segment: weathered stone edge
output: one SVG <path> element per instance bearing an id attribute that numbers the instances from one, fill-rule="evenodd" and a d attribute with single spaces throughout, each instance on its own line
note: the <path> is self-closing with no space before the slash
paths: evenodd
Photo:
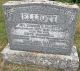
<path id="1" fill-rule="evenodd" d="M 47 4 L 50 5 L 48 4 L 53 5 L 64 7 L 71 8 L 78 8 L 80 7 L 76 4 L 73 4 L 65 3 L 54 1 L 44 1 L 40 2 L 42 1 L 38 2 L 34 1 L 33 2 L 29 1 L 9 1 L 5 3 L 2 5 L 7 5 L 5 6 L 12 5 L 16 5 L 29 4 Z"/>

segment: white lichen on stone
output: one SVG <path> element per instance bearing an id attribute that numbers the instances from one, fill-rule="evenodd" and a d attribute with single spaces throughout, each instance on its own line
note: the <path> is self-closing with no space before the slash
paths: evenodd
<path id="1" fill-rule="evenodd" d="M 76 4 L 69 5 L 71 4 L 67 3 L 64 3 L 55 1 L 51 1 L 43 0 L 45 1 L 41 0 L 43 1 L 39 1 L 33 0 L 35 1 L 9 1 L 6 3 L 2 5 L 16 5 L 27 4 L 31 3 L 34 4 L 32 3 L 36 4 L 34 3 L 41 4 L 41 3 L 46 4 L 55 5 L 64 7 L 71 8 L 78 8 L 80 7 Z"/>

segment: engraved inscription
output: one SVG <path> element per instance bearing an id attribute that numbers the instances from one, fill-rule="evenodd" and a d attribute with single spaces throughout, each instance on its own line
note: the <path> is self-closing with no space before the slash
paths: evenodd
<path id="1" fill-rule="evenodd" d="M 22 20 L 28 20 L 35 21 L 48 22 L 53 23 L 53 22 L 57 23 L 57 15 L 48 15 L 36 14 L 23 13 L 21 13 L 21 16 Z"/>
<path id="2" fill-rule="evenodd" d="M 53 47 L 54 45 L 57 46 L 67 46 L 67 45 L 64 41 L 63 43 L 64 40 L 62 42 L 58 40 L 54 40 L 56 39 L 67 39 L 69 37 L 69 33 L 65 33 L 67 32 L 63 31 L 62 32 L 63 28 L 57 25 L 49 25 L 43 24 L 39 25 L 41 24 L 27 23 L 20 23 L 16 25 L 14 29 L 13 27 L 12 34 L 12 35 L 16 35 L 14 36 L 18 37 L 18 39 L 16 38 L 13 39 L 13 41 L 16 45 L 16 43 L 20 44 L 18 43 L 22 44 L 20 43 L 25 44 L 26 42 L 26 45 L 32 45 L 36 46 L 34 45 L 38 46 Z M 20 36 L 20 40 L 19 38 Z"/>

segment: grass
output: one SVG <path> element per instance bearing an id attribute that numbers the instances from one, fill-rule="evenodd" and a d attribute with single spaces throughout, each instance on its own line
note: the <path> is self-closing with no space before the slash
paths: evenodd
<path id="1" fill-rule="evenodd" d="M 15 65 L 15 64 L 4 64 L 2 59 L 0 58 L 0 71 L 56 71 L 56 69 L 52 70 L 52 69 L 44 69 L 44 68 L 38 68 L 38 67 L 35 68 L 34 66 L 29 67 L 31 66 Z M 5 24 L 4 24 L 5 22 L 4 22 L 4 16 L 3 16 L 2 3 L 3 3 L 8 0 L 0 0 L 0 52 L 6 46 L 7 43 L 7 35 L 6 35 L 6 31 L 5 31 Z M 77 28 L 76 28 L 76 34 L 75 34 L 74 43 L 76 45 L 79 56 L 80 59 L 80 15 L 78 19 L 78 22 L 77 23 L 78 23 Z M 78 71 L 80 71 L 80 66 Z M 1 57 L 1 56 L 0 57 Z M 61 71 L 62 71 L 62 70 Z"/>
<path id="2" fill-rule="evenodd" d="M 5 28 L 4 22 L 5 24 L 4 19 L 2 7 L 2 3 L 5 1 L 0 0 L 0 52 L 6 44 L 7 42 L 7 38 Z"/>
<path id="3" fill-rule="evenodd" d="M 80 59 L 80 33 L 77 33 L 75 34 L 74 43 L 77 48 L 78 55 L 79 57 L 79 61 Z M 80 61 L 79 63 L 79 67 L 78 71 L 80 71 Z"/>
<path id="4" fill-rule="evenodd" d="M 4 20 L 2 8 L 1 4 L 0 7 L 0 52 L 6 44 L 7 42 L 7 38 L 5 29 Z"/>

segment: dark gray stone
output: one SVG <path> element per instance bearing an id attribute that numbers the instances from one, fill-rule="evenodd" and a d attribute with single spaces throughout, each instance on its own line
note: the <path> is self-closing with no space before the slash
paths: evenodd
<path id="1" fill-rule="evenodd" d="M 78 11 L 78 7 L 75 5 L 68 5 L 60 3 L 54 2 L 41 2 L 37 3 L 35 2 L 31 2 L 12 1 L 8 2 L 3 5 L 4 7 L 5 15 L 7 24 L 6 22 L 6 24 L 8 36 L 9 44 L 10 44 L 10 48 L 14 50 L 21 50 L 26 51 L 37 52 L 57 54 L 61 54 L 66 55 L 64 54 L 69 54 L 71 53 L 71 49 L 73 46 L 73 40 L 74 36 L 73 38 L 75 32 L 76 20 L 77 13 Z"/>

